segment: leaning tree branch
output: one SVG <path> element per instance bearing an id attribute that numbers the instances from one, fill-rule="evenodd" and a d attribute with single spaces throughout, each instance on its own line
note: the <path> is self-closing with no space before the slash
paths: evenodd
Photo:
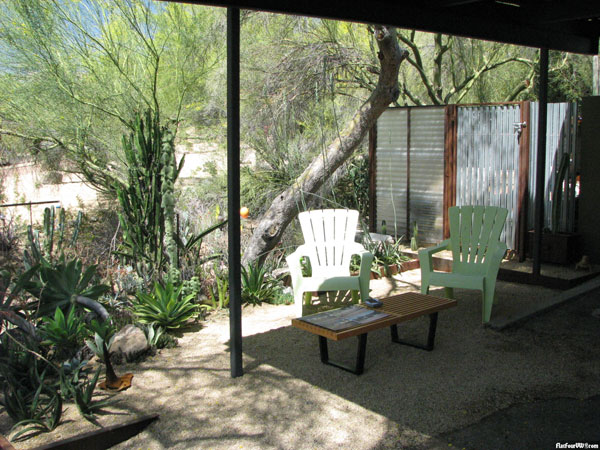
<path id="1" fill-rule="evenodd" d="M 361 142 L 368 131 L 389 105 L 399 97 L 398 75 L 400 64 L 408 55 L 407 51 L 399 47 L 395 27 L 373 26 L 376 40 L 381 68 L 377 85 L 369 97 L 358 110 L 346 127 L 330 145 L 314 159 L 292 185 L 277 196 L 256 227 L 243 256 L 243 264 L 255 260 L 263 261 L 269 251 L 279 243 L 286 228 L 299 212 L 299 206 L 305 203 L 306 197 L 316 193 L 334 173 L 352 154 Z"/>

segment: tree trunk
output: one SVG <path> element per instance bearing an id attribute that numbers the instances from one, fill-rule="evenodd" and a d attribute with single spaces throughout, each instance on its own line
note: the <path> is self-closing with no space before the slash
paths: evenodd
<path id="1" fill-rule="evenodd" d="M 305 203 L 304 195 L 316 193 L 326 180 L 349 158 L 379 117 L 391 103 L 399 97 L 398 75 L 400 64 L 408 55 L 407 51 L 399 48 L 395 27 L 374 26 L 374 31 L 379 50 L 379 56 L 381 68 L 377 86 L 366 101 L 359 109 L 351 121 L 342 132 L 329 146 L 324 155 L 317 156 L 291 186 L 276 197 L 256 228 L 241 261 L 246 264 L 251 261 L 264 259 L 280 240 L 286 228 L 298 213 L 298 205 Z"/>

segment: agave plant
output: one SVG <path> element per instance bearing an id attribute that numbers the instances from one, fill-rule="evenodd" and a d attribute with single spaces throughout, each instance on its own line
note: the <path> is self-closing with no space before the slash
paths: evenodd
<path id="1" fill-rule="evenodd" d="M 218 274 L 215 278 L 215 286 L 210 288 L 209 294 L 212 304 L 212 308 L 217 308 L 222 309 L 228 307 L 230 298 L 229 293 L 229 282 L 227 274 Z"/>
<path id="2" fill-rule="evenodd" d="M 111 399 L 93 400 L 93 395 L 102 368 L 98 368 L 91 380 L 87 379 L 81 383 L 74 386 L 73 393 L 74 399 L 78 409 L 83 417 L 87 420 L 93 423 L 96 423 L 96 414 L 102 412 L 102 409 L 112 403 Z"/>
<path id="3" fill-rule="evenodd" d="M 109 348 L 110 348 L 115 337 L 115 328 L 109 320 L 102 322 L 92 320 L 88 327 L 94 334 L 94 340 L 86 340 L 87 346 L 106 364 L 106 383 L 111 385 L 119 381 L 111 362 Z"/>
<path id="4" fill-rule="evenodd" d="M 103 360 L 105 359 L 104 347 L 110 348 L 114 339 L 116 330 L 110 321 L 99 322 L 93 319 L 88 326 L 89 330 L 93 333 L 94 340 L 86 340 L 86 343 L 91 350 L 95 353 L 97 357 Z"/>
<path id="5" fill-rule="evenodd" d="M 263 302 L 272 303 L 275 297 L 278 293 L 279 280 L 270 276 L 266 268 L 260 262 L 256 261 L 241 269 L 242 299 L 244 303 L 251 305 L 259 305 Z"/>
<path id="6" fill-rule="evenodd" d="M 42 328 L 43 345 L 54 345 L 59 356 L 68 355 L 75 353 L 81 343 L 86 332 L 85 324 L 76 313 L 74 307 L 71 307 L 66 317 L 60 308 L 56 307 L 54 317 L 44 317 Z"/>
<path id="7" fill-rule="evenodd" d="M 154 348 L 158 348 L 162 335 L 163 337 L 164 330 L 161 326 L 156 326 L 152 323 L 144 325 L 143 330 L 145 335 L 149 346 Z"/>
<path id="8" fill-rule="evenodd" d="M 88 361 L 86 360 L 82 361 L 75 357 L 70 360 L 63 363 L 59 374 L 59 383 L 61 396 L 64 400 L 73 399 L 75 394 L 75 387 L 77 386 L 87 378 L 87 374 L 85 372 Z"/>
<path id="9" fill-rule="evenodd" d="M 167 330 L 181 328 L 185 326 L 189 320 L 195 318 L 199 313 L 199 307 L 192 302 L 193 294 L 189 295 L 182 295 L 183 286 L 168 282 L 163 286 L 159 282 L 155 282 L 152 293 L 148 293 L 138 292 L 133 303 L 133 312 L 139 321 L 144 324 L 155 324 Z"/>
<path id="10" fill-rule="evenodd" d="M 38 381 L 39 385 L 34 393 L 17 383 L 7 383 L 4 388 L 4 400 L 3 404 L 10 417 L 16 422 L 12 429 L 13 431 L 19 428 L 23 428 L 11 437 L 15 440 L 23 438 L 26 433 L 47 432 L 54 430 L 59 423 L 62 416 L 62 399 L 59 393 L 54 389 L 44 383 L 43 374 Z"/>
<path id="11" fill-rule="evenodd" d="M 39 315 L 51 315 L 57 307 L 66 310 L 72 304 L 79 303 L 95 311 L 105 319 L 108 315 L 102 307 L 96 300 L 110 289 L 107 285 L 91 283 L 96 271 L 96 265 L 89 266 L 84 272 L 81 260 L 75 258 L 65 263 L 64 259 L 53 265 L 43 264 L 39 267 L 39 277 L 28 284 L 27 290 L 40 300 Z"/>
<path id="12" fill-rule="evenodd" d="M 37 274 L 38 266 L 34 266 L 15 278 L 8 270 L 0 270 L 0 331 L 2 331 L 3 325 L 3 321 L 5 320 L 20 328 L 32 337 L 36 337 L 36 331 L 34 325 L 30 322 L 20 313 L 21 307 L 16 300 L 20 298 L 21 294 L 25 291 L 25 288 L 30 282 L 31 277 Z"/>

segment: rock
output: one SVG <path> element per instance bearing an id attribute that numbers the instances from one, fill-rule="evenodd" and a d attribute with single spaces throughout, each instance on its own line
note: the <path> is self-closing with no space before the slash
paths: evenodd
<path id="1" fill-rule="evenodd" d="M 147 339 L 143 331 L 134 325 L 128 324 L 122 328 L 119 332 L 117 332 L 109 351 L 114 354 L 118 359 L 120 355 L 124 356 L 127 361 L 131 361 L 148 350 L 149 346 Z"/>
<path id="2" fill-rule="evenodd" d="M 600 308 L 596 308 L 598 309 L 593 310 L 591 314 L 592 314 L 592 316 L 598 319 L 600 319 Z"/>

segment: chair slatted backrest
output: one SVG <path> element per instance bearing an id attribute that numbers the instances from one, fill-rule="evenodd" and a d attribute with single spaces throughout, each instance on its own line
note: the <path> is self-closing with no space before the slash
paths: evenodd
<path id="1" fill-rule="evenodd" d="M 305 242 L 310 247 L 312 268 L 333 269 L 336 273 L 340 271 L 347 273 L 352 253 L 346 249 L 345 244 L 354 242 L 358 221 L 358 211 L 342 209 L 327 209 L 306 211 L 299 214 L 299 218 Z"/>
<path id="2" fill-rule="evenodd" d="M 453 256 L 454 272 L 460 272 L 464 270 L 483 270 L 476 267 L 486 267 L 486 255 L 496 250 L 508 212 L 506 208 L 490 206 L 454 206 L 449 209 L 450 233 L 451 247 Z"/>

